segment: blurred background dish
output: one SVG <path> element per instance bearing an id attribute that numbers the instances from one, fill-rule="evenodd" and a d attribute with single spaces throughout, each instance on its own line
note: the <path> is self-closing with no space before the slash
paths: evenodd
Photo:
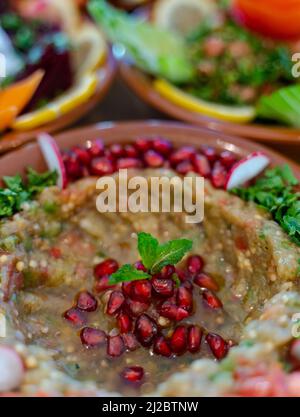
<path id="1" fill-rule="evenodd" d="M 151 9 L 139 13 L 139 20 L 123 15 L 110 7 L 104 0 L 91 0 L 89 10 L 105 31 L 107 36 L 115 45 L 116 55 L 125 63 L 121 65 L 121 73 L 126 81 L 144 100 L 173 117 L 208 127 L 262 141 L 290 144 L 299 143 L 300 87 L 298 79 L 294 77 L 292 57 L 298 46 L 294 35 L 292 41 L 275 37 L 267 38 L 249 29 L 250 25 L 237 14 L 239 2 L 226 1 L 218 2 L 211 0 L 157 0 Z M 282 0 L 278 0 L 271 12 L 278 18 L 282 9 Z M 300 10 L 300 2 L 293 1 L 294 11 Z M 152 25 L 141 21 L 141 16 L 151 20 Z M 291 38 L 288 29 L 285 37 Z M 285 39 L 282 25 L 281 37 Z M 191 27 L 193 31 L 186 37 Z"/>
<path id="2" fill-rule="evenodd" d="M 73 0 L 60 1 L 56 0 L 13 0 L 9 2 L 0 0 L 0 51 L 6 58 L 6 76 L 1 79 L 0 92 L 1 119 L 0 126 L 2 133 L 0 141 L 0 152 L 4 152 L 33 138 L 39 129 L 55 131 L 72 123 L 91 109 L 105 94 L 114 77 L 115 65 L 102 33 L 78 7 Z"/>

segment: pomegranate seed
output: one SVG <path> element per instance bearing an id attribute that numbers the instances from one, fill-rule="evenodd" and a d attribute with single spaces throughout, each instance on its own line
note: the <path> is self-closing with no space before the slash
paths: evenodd
<path id="1" fill-rule="evenodd" d="M 174 321 L 180 321 L 188 317 L 189 316 L 189 312 L 187 310 L 177 306 L 167 301 L 168 302 L 163 303 L 159 310 L 160 315 Z"/>
<path id="2" fill-rule="evenodd" d="M 182 282 L 186 281 L 188 277 L 187 276 L 186 272 L 184 270 L 176 269 L 176 273 L 180 281 Z"/>
<path id="3" fill-rule="evenodd" d="M 125 346 L 127 350 L 132 351 L 136 350 L 139 346 L 138 342 L 134 334 L 132 333 L 126 333 L 122 335 Z"/>
<path id="4" fill-rule="evenodd" d="M 168 140 L 163 138 L 158 138 L 153 140 L 153 149 L 160 154 L 166 156 L 170 154 L 173 148 L 173 144 Z"/>
<path id="5" fill-rule="evenodd" d="M 213 333 L 209 333 L 206 337 L 206 340 L 210 348 L 216 359 L 220 360 L 224 358 L 227 354 L 229 348 L 227 343 L 222 337 L 218 335 Z"/>
<path id="6" fill-rule="evenodd" d="M 219 286 L 218 285 L 213 279 L 213 278 L 204 273 L 200 273 L 195 276 L 194 281 L 195 284 L 202 288 L 205 288 L 212 291 L 217 291 L 219 290 Z"/>
<path id="7" fill-rule="evenodd" d="M 153 150 L 148 150 L 144 155 L 144 160 L 147 166 L 153 168 L 158 168 L 163 166 L 165 159 L 164 161 L 164 157 L 155 151 Z"/>
<path id="8" fill-rule="evenodd" d="M 181 175 L 187 175 L 189 173 L 194 171 L 194 167 L 191 162 L 187 161 L 184 161 L 180 163 L 176 166 L 176 171 Z"/>
<path id="9" fill-rule="evenodd" d="M 86 166 L 87 166 L 90 164 L 91 160 L 91 156 L 89 152 L 85 149 L 78 146 L 77 147 L 73 147 L 72 150 L 76 156 L 79 162 Z"/>
<path id="10" fill-rule="evenodd" d="M 115 285 L 113 285 L 109 284 L 110 275 L 105 275 L 100 278 L 96 280 L 94 287 L 94 291 L 97 293 L 99 293 L 115 287 Z"/>
<path id="11" fill-rule="evenodd" d="M 132 145 L 128 144 L 129 145 L 125 145 L 124 149 L 125 155 L 127 158 L 138 158 L 138 152 L 136 148 Z"/>
<path id="12" fill-rule="evenodd" d="M 72 324 L 76 326 L 83 326 L 86 322 L 86 318 L 85 313 L 77 308 L 73 307 L 72 307 L 64 313 L 64 318 L 70 322 Z"/>
<path id="13" fill-rule="evenodd" d="M 194 166 L 196 172 L 201 176 L 205 178 L 209 178 L 211 173 L 211 168 L 208 159 L 203 155 L 197 154 L 192 157 L 192 162 Z"/>
<path id="14" fill-rule="evenodd" d="M 153 351 L 158 355 L 169 357 L 173 354 L 172 353 L 170 346 L 168 342 L 163 336 L 158 336 L 160 337 L 155 338 L 153 346 Z"/>
<path id="15" fill-rule="evenodd" d="M 220 299 L 212 292 L 208 290 L 204 290 L 202 294 L 204 300 L 209 307 L 213 309 L 219 309 L 223 307 L 223 305 Z"/>
<path id="16" fill-rule="evenodd" d="M 172 335 L 170 340 L 170 344 L 171 348 L 174 353 L 179 354 L 183 353 L 186 350 L 187 346 L 187 331 L 186 327 L 182 326 L 177 326 Z"/>
<path id="17" fill-rule="evenodd" d="M 91 172 L 91 174 L 99 176 L 103 176 L 112 174 L 115 170 L 115 169 L 112 162 L 106 157 L 100 157 L 92 160 L 90 168 Z"/>
<path id="18" fill-rule="evenodd" d="M 131 299 L 143 302 L 147 302 L 150 300 L 151 296 L 151 289 L 152 291 L 151 283 L 147 280 L 140 280 L 132 282 L 131 289 Z"/>
<path id="19" fill-rule="evenodd" d="M 127 333 L 131 331 L 132 327 L 132 321 L 130 317 L 125 313 L 120 313 L 117 320 L 119 329 L 121 333 Z"/>
<path id="20" fill-rule="evenodd" d="M 171 278 L 174 273 L 176 273 L 176 269 L 175 266 L 171 265 L 168 265 L 166 266 L 162 269 L 161 274 L 162 278 Z"/>
<path id="21" fill-rule="evenodd" d="M 141 261 L 137 261 L 134 265 L 137 270 L 141 270 L 142 271 L 147 272 L 147 268 L 145 267 Z"/>
<path id="22" fill-rule="evenodd" d="M 297 339 L 293 341 L 290 346 L 288 355 L 291 362 L 295 370 L 296 369 L 300 369 L 300 339 Z"/>
<path id="23" fill-rule="evenodd" d="M 132 169 L 137 168 L 135 169 L 142 168 L 142 163 L 139 159 L 135 158 L 120 158 L 119 160 L 118 158 L 116 165 L 118 170 L 123 169 Z"/>
<path id="24" fill-rule="evenodd" d="M 202 257 L 197 255 L 192 255 L 194 256 L 190 256 L 187 260 L 187 269 L 191 274 L 195 274 L 201 271 L 204 265 L 204 262 Z"/>
<path id="25" fill-rule="evenodd" d="M 92 158 L 98 157 L 103 155 L 104 153 L 104 149 L 105 149 L 103 141 L 101 139 L 97 139 L 92 142 L 88 142 L 87 149 Z"/>
<path id="26" fill-rule="evenodd" d="M 127 299 L 126 300 L 126 309 L 129 315 L 136 317 L 148 310 L 149 306 L 150 306 L 149 303 L 146 303 L 135 300 L 129 298 Z"/>
<path id="27" fill-rule="evenodd" d="M 180 163 L 190 159 L 195 153 L 195 149 L 193 147 L 185 146 L 186 147 L 182 147 L 175 151 L 171 154 L 169 159 L 171 164 L 174 166 L 178 165 Z"/>
<path id="28" fill-rule="evenodd" d="M 124 156 L 124 151 L 123 147 L 119 144 L 112 144 L 109 148 L 109 150 L 111 154 L 114 158 L 120 158 Z"/>
<path id="29" fill-rule="evenodd" d="M 119 267 L 118 262 L 112 259 L 106 259 L 106 260 L 96 265 L 94 269 L 94 273 L 95 277 L 100 278 L 103 276 L 108 275 L 110 275 L 117 271 Z"/>
<path id="30" fill-rule="evenodd" d="M 214 165 L 212 171 L 211 179 L 212 185 L 216 188 L 224 188 L 226 183 L 227 177 L 227 172 L 221 163 L 217 161 Z"/>
<path id="31" fill-rule="evenodd" d="M 104 331 L 98 329 L 87 327 L 86 327 L 81 330 L 80 335 L 81 340 L 83 345 L 90 348 L 95 347 L 97 347 L 105 344 L 107 339 L 107 337 Z"/>
<path id="32" fill-rule="evenodd" d="M 180 286 L 177 293 L 177 303 L 178 307 L 182 308 L 188 311 L 189 313 L 193 308 L 193 299 L 192 292 L 185 287 L 184 286 Z"/>
<path id="33" fill-rule="evenodd" d="M 228 151 L 224 151 L 220 153 L 219 159 L 220 161 L 223 166 L 228 169 L 232 167 L 232 166 L 236 161 L 237 160 L 235 155 L 232 152 Z"/>
<path id="34" fill-rule="evenodd" d="M 193 287 L 194 288 L 192 283 L 190 283 L 192 282 L 187 280 L 185 281 L 181 284 L 182 286 L 183 287 L 190 291 L 191 292 L 193 291 Z"/>
<path id="35" fill-rule="evenodd" d="M 139 342 L 144 346 L 150 346 L 152 343 L 158 331 L 157 326 L 154 320 L 146 314 L 141 314 L 136 321 L 135 328 L 135 334 Z"/>
<path id="36" fill-rule="evenodd" d="M 113 291 L 110 296 L 107 307 L 107 314 L 112 315 L 113 315 L 118 312 L 118 311 L 121 307 L 123 304 L 125 300 L 123 293 L 120 291 Z"/>
<path id="37" fill-rule="evenodd" d="M 64 162 L 67 175 L 67 177 L 73 180 L 75 180 L 80 178 L 83 176 L 83 172 L 82 167 L 80 163 L 77 158 L 76 156 L 66 159 L 65 162 Z"/>
<path id="38" fill-rule="evenodd" d="M 92 294 L 87 291 L 84 291 L 80 292 L 77 298 L 77 307 L 81 310 L 87 311 L 88 312 L 92 312 L 96 310 L 98 305 L 98 303 L 96 299 Z"/>
<path id="39" fill-rule="evenodd" d="M 123 294 L 129 297 L 130 297 L 131 294 L 131 290 L 132 282 L 123 282 L 122 284 L 122 288 Z"/>
<path id="40" fill-rule="evenodd" d="M 152 145 L 152 141 L 148 139 L 144 138 L 139 138 L 135 141 L 134 145 L 139 152 L 144 153 L 150 149 L 151 149 Z"/>
<path id="41" fill-rule="evenodd" d="M 212 164 L 218 159 L 218 155 L 217 154 L 216 149 L 213 148 L 208 146 L 205 146 L 201 148 L 202 152 L 211 164 Z"/>
<path id="42" fill-rule="evenodd" d="M 110 336 L 108 339 L 107 350 L 107 354 L 110 356 L 114 357 L 118 357 L 122 355 L 124 353 L 125 349 L 124 341 L 120 335 L 116 335 L 118 336 Z"/>
<path id="43" fill-rule="evenodd" d="M 144 376 L 144 370 L 142 367 L 138 366 L 133 366 L 124 368 L 121 374 L 122 379 L 126 381 L 127 382 L 136 384 L 141 382 Z"/>
<path id="44" fill-rule="evenodd" d="M 187 339 L 188 337 L 188 349 L 191 353 L 195 353 L 199 351 L 200 349 L 201 342 L 202 338 L 202 333 L 201 329 L 197 326 L 196 326 L 193 325 L 188 328 L 188 334 Z"/>
<path id="45" fill-rule="evenodd" d="M 154 276 L 151 280 L 151 282 L 153 289 L 157 295 L 164 297 L 171 297 L 174 293 L 174 281 L 170 278 L 164 278 L 156 277 Z"/>

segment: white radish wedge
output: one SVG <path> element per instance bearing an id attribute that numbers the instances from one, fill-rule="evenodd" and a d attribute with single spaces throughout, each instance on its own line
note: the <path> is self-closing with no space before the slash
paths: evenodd
<path id="1" fill-rule="evenodd" d="M 228 176 L 225 188 L 228 190 L 238 187 L 244 184 L 248 181 L 254 178 L 259 174 L 269 165 L 270 161 L 267 155 L 262 152 L 254 152 L 243 159 L 237 162 L 231 169 Z"/>
<path id="2" fill-rule="evenodd" d="M 0 345 L 0 392 L 7 392 L 13 390 L 17 388 L 21 385 L 24 375 L 24 366 L 22 360 L 18 354 L 15 350 L 9 347 Z"/>
<path id="3" fill-rule="evenodd" d="M 62 189 L 66 188 L 67 182 L 67 176 L 61 153 L 58 147 L 56 142 L 53 137 L 46 133 L 43 133 L 38 136 L 38 142 L 42 153 L 48 166 L 49 170 L 55 170 L 58 174 L 57 185 Z"/>

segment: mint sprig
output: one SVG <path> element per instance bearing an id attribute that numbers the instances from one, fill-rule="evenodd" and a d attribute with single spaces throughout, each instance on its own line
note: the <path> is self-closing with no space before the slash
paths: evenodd
<path id="1" fill-rule="evenodd" d="M 123 282 L 146 279 L 151 278 L 151 276 L 147 273 L 143 271 L 139 270 L 136 269 L 133 265 L 129 264 L 126 264 L 121 267 L 114 273 L 110 276 L 109 283 L 111 285 L 115 285 L 122 282 Z"/>
<path id="2" fill-rule="evenodd" d="M 191 250 L 193 244 L 191 240 L 183 239 L 172 240 L 163 244 L 159 244 L 158 240 L 148 233 L 142 232 L 138 234 L 138 250 L 143 264 L 149 273 L 136 269 L 133 265 L 127 264 L 123 265 L 118 271 L 111 275 L 109 282 L 112 285 L 122 282 L 145 279 L 151 278 L 151 274 L 155 274 L 160 272 L 164 266 L 177 264 L 184 256 L 187 252 Z"/>

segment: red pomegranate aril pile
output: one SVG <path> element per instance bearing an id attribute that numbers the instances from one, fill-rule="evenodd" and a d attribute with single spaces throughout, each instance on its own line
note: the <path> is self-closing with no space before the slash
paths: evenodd
<path id="1" fill-rule="evenodd" d="M 212 352 L 216 359 L 220 360 L 224 358 L 227 354 L 229 349 L 229 346 L 227 342 L 219 335 L 213 333 L 210 333 L 206 335 L 206 340 Z"/>
<path id="2" fill-rule="evenodd" d="M 204 265 L 204 262 L 202 257 L 198 255 L 193 255 L 187 258 L 187 269 L 190 274 L 195 274 L 201 271 Z"/>
<path id="3" fill-rule="evenodd" d="M 231 152 L 226 150 L 222 152 L 221 152 L 219 156 L 219 159 L 222 165 L 228 169 L 230 169 L 232 166 L 236 161 L 236 156 Z"/>
<path id="4" fill-rule="evenodd" d="M 106 275 L 110 275 L 117 271 L 119 267 L 118 262 L 113 259 L 107 259 L 102 262 L 96 265 L 94 269 L 94 274 L 96 278 L 101 278 L 101 277 Z"/>
<path id="5" fill-rule="evenodd" d="M 78 327 L 85 325 L 87 320 L 86 321 L 86 316 L 84 312 L 75 307 L 72 307 L 64 313 L 64 318 L 70 323 L 75 326 L 79 326 Z"/>
<path id="6" fill-rule="evenodd" d="M 150 149 L 152 148 L 152 142 L 150 139 L 144 138 L 138 138 L 134 143 L 135 148 L 142 154 L 146 152 Z"/>
<path id="7" fill-rule="evenodd" d="M 175 284 L 172 278 L 163 278 L 160 276 L 154 276 L 151 280 L 152 287 L 154 291 L 154 295 L 155 294 L 161 297 L 165 297 L 169 298 L 170 297 L 174 294 L 174 290 Z"/>
<path id="8" fill-rule="evenodd" d="M 74 154 L 67 154 L 63 156 L 64 160 L 64 163 L 68 179 L 74 181 L 83 177 L 83 169 L 76 155 Z"/>
<path id="9" fill-rule="evenodd" d="M 193 281 L 195 285 L 199 286 L 199 287 L 207 289 L 211 291 L 217 291 L 219 290 L 219 286 L 218 285 L 212 277 L 204 273 L 200 273 L 195 276 Z"/>
<path id="10" fill-rule="evenodd" d="M 82 147 L 77 146 L 72 148 L 72 152 L 76 155 L 77 158 L 80 163 L 88 167 L 91 161 L 91 156 L 87 149 L 82 148 Z"/>
<path id="11" fill-rule="evenodd" d="M 122 285 L 122 290 L 124 295 L 128 297 L 132 296 L 131 295 L 131 293 L 132 281 L 126 281 L 128 282 L 123 282 Z"/>
<path id="12" fill-rule="evenodd" d="M 121 312 L 118 317 L 117 320 L 118 326 L 121 333 L 127 333 L 131 331 L 132 329 L 132 319 L 125 313 Z"/>
<path id="13" fill-rule="evenodd" d="M 202 330 L 197 326 L 193 325 L 188 328 L 187 342 L 189 353 L 196 353 L 200 350 L 202 337 Z"/>
<path id="14" fill-rule="evenodd" d="M 87 149 L 92 158 L 98 157 L 103 155 L 104 153 L 105 147 L 103 142 L 101 139 L 97 139 L 91 142 L 88 142 Z"/>
<path id="15" fill-rule="evenodd" d="M 196 173 L 205 178 L 209 178 L 211 174 L 211 168 L 208 160 L 205 155 L 197 154 L 192 157 L 192 162 Z"/>
<path id="16" fill-rule="evenodd" d="M 164 278 L 172 278 L 173 274 L 176 273 L 176 269 L 175 266 L 171 265 L 166 265 L 161 271 L 161 277 Z"/>
<path id="17" fill-rule="evenodd" d="M 189 316 L 189 312 L 185 309 L 177 306 L 167 301 L 161 305 L 161 306 L 159 310 L 160 315 L 173 321 L 180 321 L 185 319 Z"/>
<path id="18" fill-rule="evenodd" d="M 138 366 L 133 366 L 124 368 L 121 374 L 121 377 L 124 381 L 135 384 L 139 383 L 143 380 L 144 376 L 144 370 L 142 367 Z"/>
<path id="19" fill-rule="evenodd" d="M 76 304 L 79 309 L 84 311 L 91 312 L 95 311 L 97 309 L 98 305 L 98 303 L 96 299 L 90 292 L 86 291 L 82 291 L 78 294 Z"/>
<path id="20" fill-rule="evenodd" d="M 116 167 L 118 170 L 123 169 L 137 169 L 142 168 L 143 164 L 142 163 L 139 159 L 135 158 L 131 158 L 127 157 L 128 158 L 122 158 L 118 159 L 116 163 Z"/>
<path id="21" fill-rule="evenodd" d="M 86 327 L 81 330 L 80 335 L 81 340 L 83 345 L 84 345 L 89 348 L 102 346 L 102 345 L 106 344 L 107 337 L 105 332 L 101 330 L 93 328 L 87 327 Z"/>
<path id="22" fill-rule="evenodd" d="M 150 303 L 141 302 L 136 300 L 132 300 L 131 298 L 126 298 L 125 301 L 125 308 L 127 312 L 130 316 L 136 317 L 143 313 L 147 311 L 150 305 Z"/>
<path id="23" fill-rule="evenodd" d="M 135 300 L 142 302 L 149 302 L 151 298 L 152 287 L 150 281 L 146 280 L 140 280 L 132 282 L 130 294 L 132 299 Z"/>
<path id="24" fill-rule="evenodd" d="M 208 160 L 212 165 L 218 158 L 218 155 L 216 149 L 209 146 L 203 146 L 201 149 L 201 150 L 204 155 Z"/>
<path id="25" fill-rule="evenodd" d="M 160 154 L 167 156 L 171 153 L 173 149 L 173 145 L 169 140 L 162 138 L 158 138 L 153 140 L 153 149 Z"/>
<path id="26" fill-rule="evenodd" d="M 189 161 L 182 161 L 184 162 L 180 162 L 176 167 L 176 171 L 181 175 L 185 175 L 189 173 L 194 171 L 195 170 L 193 164 Z"/>
<path id="27" fill-rule="evenodd" d="M 211 179 L 212 185 L 216 188 L 224 188 L 227 180 L 227 176 L 228 174 L 226 170 L 222 164 L 218 161 L 214 164 L 211 175 Z"/>
<path id="28" fill-rule="evenodd" d="M 129 158 L 138 158 L 139 154 L 137 150 L 134 146 L 130 144 L 126 144 L 124 147 L 124 152 L 126 157 Z"/>
<path id="29" fill-rule="evenodd" d="M 208 290 L 204 290 L 202 294 L 203 298 L 203 299 L 208 306 L 212 309 L 219 309 L 223 307 L 223 305 L 221 301 L 212 291 Z"/>
<path id="30" fill-rule="evenodd" d="M 137 340 L 135 335 L 132 333 L 124 333 L 122 336 L 126 349 L 130 351 L 133 351 L 139 348 L 140 346 Z"/>
<path id="31" fill-rule="evenodd" d="M 146 314 L 142 314 L 137 318 L 135 326 L 135 334 L 137 338 L 137 339 L 142 345 L 147 347 L 151 345 L 154 339 L 157 334 L 158 330 L 156 322 L 151 317 Z"/>
<path id="32" fill-rule="evenodd" d="M 295 339 L 297 340 L 293 340 L 289 348 L 289 352 L 288 353 L 289 359 L 295 370 L 296 370 L 300 369 L 300 339 Z"/>
<path id="33" fill-rule="evenodd" d="M 182 285 L 178 288 L 177 295 L 177 306 L 186 310 L 189 312 L 191 312 L 193 308 L 193 295 L 191 290 L 187 288 L 183 285 Z"/>
<path id="34" fill-rule="evenodd" d="M 112 285 L 109 283 L 110 275 L 105 275 L 99 278 L 96 278 L 96 281 L 94 286 L 94 290 L 96 293 L 100 293 L 106 291 L 106 290 L 115 288 L 115 285 Z"/>
<path id="35" fill-rule="evenodd" d="M 177 326 L 172 335 L 170 339 L 170 345 L 173 352 L 177 354 L 181 354 L 184 353 L 187 348 L 187 330 L 185 326 Z"/>
<path id="36" fill-rule="evenodd" d="M 107 350 L 107 354 L 112 357 L 118 357 L 122 355 L 125 352 L 126 348 L 123 339 L 120 335 L 115 335 L 117 336 L 110 336 L 108 337 Z"/>
<path id="37" fill-rule="evenodd" d="M 141 270 L 142 271 L 147 272 L 147 268 L 145 267 L 141 261 L 137 261 L 134 265 L 137 270 Z"/>
<path id="38" fill-rule="evenodd" d="M 123 148 L 121 144 L 115 143 L 117 144 L 112 144 L 109 148 L 109 150 L 112 156 L 117 159 L 123 157 L 125 153 Z"/>
<path id="39" fill-rule="evenodd" d="M 170 155 L 169 160 L 172 166 L 177 166 L 178 164 L 187 160 L 190 160 L 195 153 L 195 149 L 192 147 L 188 146 L 184 146 L 176 150 Z"/>
<path id="40" fill-rule="evenodd" d="M 113 291 L 110 296 L 107 306 L 107 308 L 106 313 L 109 315 L 113 315 L 117 313 L 119 311 L 123 304 L 125 300 L 123 293 L 120 291 Z"/>
<path id="41" fill-rule="evenodd" d="M 106 157 L 100 157 L 92 160 L 90 167 L 91 174 L 97 176 L 104 176 L 113 174 L 115 170 L 115 168 L 111 160 Z"/>
<path id="42" fill-rule="evenodd" d="M 164 157 L 160 154 L 157 152 L 153 150 L 148 150 L 144 155 L 144 159 L 146 166 L 147 166 L 151 168 L 158 168 L 163 166 L 165 161 Z"/>
<path id="43" fill-rule="evenodd" d="M 155 338 L 153 345 L 153 352 L 158 355 L 164 356 L 165 357 L 169 357 L 172 355 L 172 351 L 170 347 L 169 342 L 163 337 L 165 336 L 159 336 Z"/>

